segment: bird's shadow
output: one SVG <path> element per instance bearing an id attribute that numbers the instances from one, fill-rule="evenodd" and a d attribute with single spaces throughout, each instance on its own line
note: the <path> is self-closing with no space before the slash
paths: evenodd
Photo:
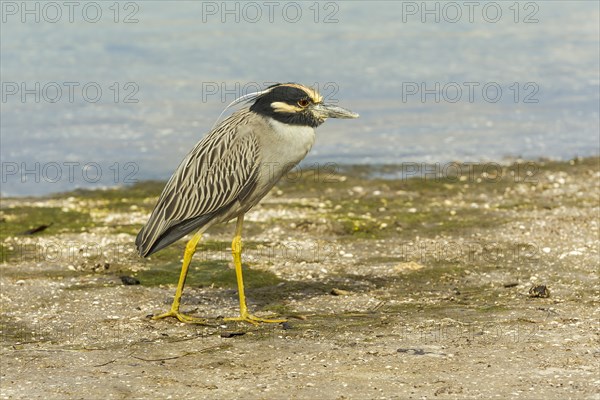
<path id="1" fill-rule="evenodd" d="M 290 300 L 304 300 L 325 295 L 334 295 L 334 289 L 340 289 L 354 294 L 369 291 L 375 289 L 395 286 L 397 280 L 393 278 L 368 275 L 344 274 L 331 274 L 323 278 L 312 278 L 304 280 L 285 280 L 271 272 L 244 265 L 244 278 L 245 294 L 249 305 L 256 309 L 279 311 L 285 311 L 285 304 Z M 226 261 L 215 261 L 213 262 L 203 262 L 190 269 L 186 283 L 186 289 L 182 298 L 182 305 L 192 306 L 210 304 L 228 304 L 233 305 L 237 303 L 237 282 L 235 272 Z M 178 268 L 175 264 L 159 268 L 154 268 L 137 276 L 144 285 L 151 286 L 168 283 L 176 286 L 179 274 Z M 165 304 L 171 304 L 172 295 L 165 299 Z M 208 288 L 215 289 L 207 293 L 203 289 Z"/>

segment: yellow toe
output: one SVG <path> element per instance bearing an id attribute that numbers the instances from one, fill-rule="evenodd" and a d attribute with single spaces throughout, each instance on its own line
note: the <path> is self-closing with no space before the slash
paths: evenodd
<path id="1" fill-rule="evenodd" d="M 239 317 L 232 317 L 224 318 L 224 321 L 233 321 L 246 322 L 254 325 L 258 325 L 260 323 L 282 323 L 288 321 L 285 319 L 269 319 L 257 317 L 248 313 L 240 315 Z"/>
<path id="2" fill-rule="evenodd" d="M 177 318 L 180 322 L 192 324 L 208 325 L 208 321 L 202 318 L 194 317 L 183 314 L 178 311 L 170 310 L 172 311 L 152 317 L 153 320 L 164 319 L 162 318 L 172 317 Z"/>

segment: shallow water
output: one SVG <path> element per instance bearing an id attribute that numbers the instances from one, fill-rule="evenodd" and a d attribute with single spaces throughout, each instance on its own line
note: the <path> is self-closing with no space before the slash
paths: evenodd
<path id="1" fill-rule="evenodd" d="M 560 159 L 599 154 L 599 7 L 597 2 L 497 2 L 495 7 L 476 2 L 471 14 L 464 2 L 428 2 L 425 6 L 434 13 L 425 13 L 420 2 L 307 2 L 243 3 L 154 1 L 118 3 L 118 23 L 113 2 L 95 2 L 103 15 L 94 23 L 96 9 L 83 3 L 69 15 L 69 9 L 58 1 L 58 12 L 37 2 L 26 3 L 32 13 L 23 13 L 21 2 L 2 2 L 2 102 L 1 121 L 2 195 L 39 195 L 78 187 L 101 187 L 147 179 L 167 179 L 185 154 L 213 124 L 223 107 L 238 96 L 276 81 L 294 81 L 317 86 L 326 98 L 361 114 L 359 121 L 329 121 L 319 129 L 317 142 L 306 163 L 380 164 L 385 163 L 501 160 L 507 157 L 547 157 Z"/>

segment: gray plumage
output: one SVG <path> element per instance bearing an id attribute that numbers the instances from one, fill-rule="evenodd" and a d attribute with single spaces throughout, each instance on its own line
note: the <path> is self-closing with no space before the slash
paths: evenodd
<path id="1" fill-rule="evenodd" d="M 141 256 L 145 257 L 164 248 L 188 234 L 199 230 L 204 231 L 211 225 L 230 220 L 246 212 L 263 198 L 276 182 L 305 156 L 314 141 L 314 130 L 310 128 L 309 136 L 300 149 L 290 156 L 284 148 L 297 143 L 297 132 L 287 132 L 283 128 L 272 137 L 265 137 L 265 132 L 274 132 L 274 122 L 245 108 L 231 115 L 204 137 L 184 159 L 166 185 L 148 221 L 136 237 L 136 246 Z M 266 152 L 268 157 L 264 156 L 266 150 L 283 145 L 284 150 Z"/>
<path id="2" fill-rule="evenodd" d="M 136 239 L 136 246 L 141 256 L 147 256 L 166 247 L 189 233 L 196 232 L 187 243 L 177 288 L 170 311 L 153 317 L 157 319 L 176 317 L 180 322 L 207 324 L 206 320 L 182 314 L 179 310 L 189 266 L 203 232 L 214 224 L 237 218 L 235 233 L 231 246 L 240 303 L 240 317 L 225 318 L 224 321 L 241 321 L 253 324 L 263 323 L 281 323 L 287 320 L 261 318 L 250 314 L 245 299 L 241 255 L 242 231 L 244 214 L 260 201 L 280 178 L 300 162 L 307 154 L 315 141 L 315 129 L 328 118 L 357 118 L 358 114 L 332 104 L 325 104 L 322 97 L 315 90 L 295 83 L 273 85 L 262 91 L 242 96 L 230 104 L 226 109 L 243 101 L 253 101 L 252 105 L 233 114 L 208 133 L 184 159 L 166 185 L 147 223 L 141 230 Z"/>
<path id="3" fill-rule="evenodd" d="M 241 217 L 262 199 L 281 177 L 299 163 L 307 154 L 315 140 L 315 128 L 329 118 L 357 118 L 358 114 L 334 105 L 323 103 L 322 98 L 315 90 L 295 83 L 273 85 L 263 91 L 243 96 L 233 102 L 230 106 L 249 99 L 254 100 L 253 104 L 234 113 L 209 132 L 184 159 L 166 185 L 148 221 L 136 237 L 136 245 L 140 255 L 145 257 L 164 248 L 193 231 L 202 233 L 212 225 Z"/>

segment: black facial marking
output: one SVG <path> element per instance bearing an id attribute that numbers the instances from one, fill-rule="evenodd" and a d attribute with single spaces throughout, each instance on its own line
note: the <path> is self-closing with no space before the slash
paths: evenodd
<path id="1" fill-rule="evenodd" d="M 281 102 L 286 103 L 292 106 L 299 107 L 298 102 L 305 99 L 310 102 L 311 100 L 306 92 L 295 87 L 281 85 L 276 87 L 266 94 L 259 96 L 250 108 L 250 110 L 264 116 L 270 117 L 280 122 L 293 125 L 316 127 L 325 121 L 316 118 L 308 109 L 297 112 L 277 112 L 272 108 L 271 104 L 275 102 Z"/>

